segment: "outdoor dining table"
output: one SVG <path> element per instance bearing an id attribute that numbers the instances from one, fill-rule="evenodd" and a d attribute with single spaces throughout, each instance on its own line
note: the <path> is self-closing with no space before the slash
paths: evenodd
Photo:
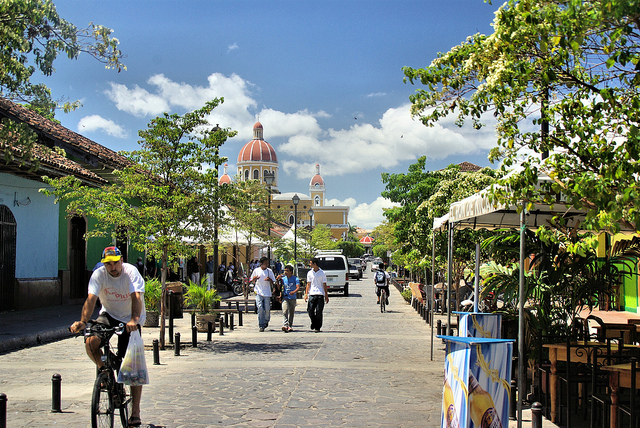
<path id="1" fill-rule="evenodd" d="M 557 422 L 558 373 L 557 366 L 558 361 L 567 362 L 567 343 L 557 343 L 555 344 L 546 344 L 542 346 L 549 349 L 550 370 L 549 385 L 550 401 L 551 409 L 550 414 L 552 422 Z M 573 363 L 589 363 L 590 353 L 584 352 L 584 348 L 593 347 L 606 348 L 607 344 L 604 342 L 586 341 L 571 342 L 572 350 L 570 360 Z M 619 350 L 617 343 L 611 343 L 611 353 L 616 354 Z M 625 344 L 623 350 L 627 348 L 630 350 L 637 349 L 638 345 L 629 344 Z"/>
<path id="2" fill-rule="evenodd" d="M 604 366 L 600 369 L 610 372 L 609 376 L 610 396 L 611 400 L 610 417 L 610 428 L 617 428 L 618 424 L 618 410 L 619 388 L 631 388 L 631 363 L 624 363 L 622 364 Z M 636 389 L 640 389 L 640 370 L 636 374 Z"/>

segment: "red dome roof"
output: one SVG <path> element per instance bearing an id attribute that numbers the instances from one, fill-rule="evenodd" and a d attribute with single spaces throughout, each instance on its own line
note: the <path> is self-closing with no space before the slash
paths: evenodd
<path id="1" fill-rule="evenodd" d="M 369 244 L 373 243 L 373 238 L 370 237 L 370 236 L 366 236 L 360 239 L 360 243 L 365 244 Z"/>
<path id="2" fill-rule="evenodd" d="M 278 163 L 275 151 L 271 145 L 264 140 L 258 139 L 254 139 L 247 143 L 240 151 L 237 159 L 238 163 L 243 162 L 253 162 L 257 161 Z"/>
<path id="3" fill-rule="evenodd" d="M 228 174 L 227 171 L 228 165 L 226 162 L 224 165 L 224 173 L 219 179 L 219 185 L 222 185 L 227 184 L 227 185 L 231 184 L 231 178 Z"/>
<path id="4" fill-rule="evenodd" d="M 321 186 L 325 185 L 324 184 L 322 177 L 320 175 L 316 174 L 311 180 L 310 184 L 311 186 L 315 186 L 317 184 Z"/>
<path id="5" fill-rule="evenodd" d="M 320 186 L 324 186 L 324 182 L 320 174 L 319 168 L 320 168 L 319 164 L 315 164 L 316 169 L 316 173 L 312 178 L 310 182 L 310 186 L 315 186 L 316 184 Z"/>

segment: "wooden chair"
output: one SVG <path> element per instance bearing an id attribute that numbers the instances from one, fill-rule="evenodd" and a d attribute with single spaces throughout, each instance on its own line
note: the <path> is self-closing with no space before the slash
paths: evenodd
<path id="1" fill-rule="evenodd" d="M 590 428 L 594 428 L 598 426 L 606 428 L 609 420 L 609 412 L 611 403 L 610 396 L 608 374 L 600 369 L 602 366 L 612 364 L 614 358 L 611 352 L 611 340 L 608 338 L 606 348 L 596 348 L 592 355 L 592 362 L 591 366 L 592 372 L 590 399 Z"/>
<path id="2" fill-rule="evenodd" d="M 628 426 L 631 428 L 638 428 L 638 412 L 636 408 L 637 400 L 636 380 L 637 368 L 637 358 L 633 356 L 630 360 L 631 366 L 631 383 L 627 397 L 622 398 L 626 401 L 619 404 L 619 412 L 620 416 L 625 415 L 629 416 L 629 425 L 621 424 L 624 426 Z M 622 421 L 621 416 L 618 421 Z"/>

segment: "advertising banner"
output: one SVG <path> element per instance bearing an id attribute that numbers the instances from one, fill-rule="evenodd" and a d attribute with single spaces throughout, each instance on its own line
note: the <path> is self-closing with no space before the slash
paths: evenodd
<path id="1" fill-rule="evenodd" d="M 459 336 L 464 337 L 473 337 L 492 338 L 497 339 L 501 338 L 501 328 L 502 314 L 478 313 L 460 313 L 459 330 Z"/>
<path id="2" fill-rule="evenodd" d="M 447 341 L 447 349 L 445 361 L 445 372 L 443 390 L 443 404 L 441 420 L 441 428 L 508 428 L 508 416 L 510 392 L 511 359 L 513 350 L 513 341 L 501 339 L 471 338 L 452 336 L 439 336 Z"/>

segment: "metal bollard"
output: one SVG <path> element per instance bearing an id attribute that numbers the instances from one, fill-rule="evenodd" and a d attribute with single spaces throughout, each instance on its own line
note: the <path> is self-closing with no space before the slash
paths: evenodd
<path id="1" fill-rule="evenodd" d="M 173 313 L 171 310 L 169 313 L 169 334 L 168 332 L 169 339 L 169 343 L 173 343 L 173 336 L 174 338 L 173 329 L 174 325 L 173 324 Z"/>
<path id="2" fill-rule="evenodd" d="M 180 333 L 176 331 L 175 335 L 174 354 L 174 356 L 180 356 Z"/>
<path id="3" fill-rule="evenodd" d="M 541 403 L 539 402 L 534 402 L 531 407 L 532 419 L 532 428 L 542 428 L 542 423 L 543 407 Z"/>
<path id="4" fill-rule="evenodd" d="M 437 335 L 442 335 L 442 321 L 440 320 L 438 320 L 436 324 L 436 327 Z"/>
<path id="5" fill-rule="evenodd" d="M 207 330 L 207 340 L 209 343 L 212 339 L 213 326 L 213 322 L 212 321 L 208 321 Z"/>
<path id="6" fill-rule="evenodd" d="M 512 379 L 510 384 L 511 386 L 510 390 L 509 407 L 509 419 L 513 420 L 517 420 L 517 401 L 516 397 L 517 387 L 517 381 L 514 379 Z"/>
<path id="7" fill-rule="evenodd" d="M 232 303 L 231 301 L 227 301 L 227 309 L 231 309 Z"/>
<path id="8" fill-rule="evenodd" d="M 192 328 L 192 346 L 193 348 L 197 348 L 197 336 L 198 330 L 197 332 L 197 327 L 194 325 Z"/>
<path id="9" fill-rule="evenodd" d="M 62 379 L 60 374 L 54 374 L 52 377 L 52 404 L 51 413 L 62 413 L 61 406 L 61 383 Z"/>
<path id="10" fill-rule="evenodd" d="M 191 327 L 193 328 L 196 324 L 196 316 L 195 312 L 192 312 L 191 315 Z"/>
<path id="11" fill-rule="evenodd" d="M 156 365 L 160 365 L 159 347 L 159 343 L 158 339 L 153 339 L 153 364 Z"/>
<path id="12" fill-rule="evenodd" d="M 240 312 L 240 310 L 239 301 L 237 301 L 235 302 L 236 306 L 236 311 Z"/>
<path id="13" fill-rule="evenodd" d="M 229 313 L 227 312 L 225 312 L 224 317 L 224 323 L 225 327 L 229 328 Z"/>
<path id="14" fill-rule="evenodd" d="M 6 394 L 2 393 L 0 393 L 0 428 L 6 428 L 6 416 L 7 402 L 7 398 Z"/>
<path id="15" fill-rule="evenodd" d="M 234 315 L 235 314 L 231 313 L 229 315 L 229 323 L 230 321 L 229 328 L 230 330 L 234 330 Z"/>
<path id="16" fill-rule="evenodd" d="M 219 335 L 224 335 L 224 317 L 221 315 L 219 319 Z"/>
<path id="17" fill-rule="evenodd" d="M 241 310 L 239 308 L 238 310 L 238 326 L 243 326 L 243 314 Z"/>

